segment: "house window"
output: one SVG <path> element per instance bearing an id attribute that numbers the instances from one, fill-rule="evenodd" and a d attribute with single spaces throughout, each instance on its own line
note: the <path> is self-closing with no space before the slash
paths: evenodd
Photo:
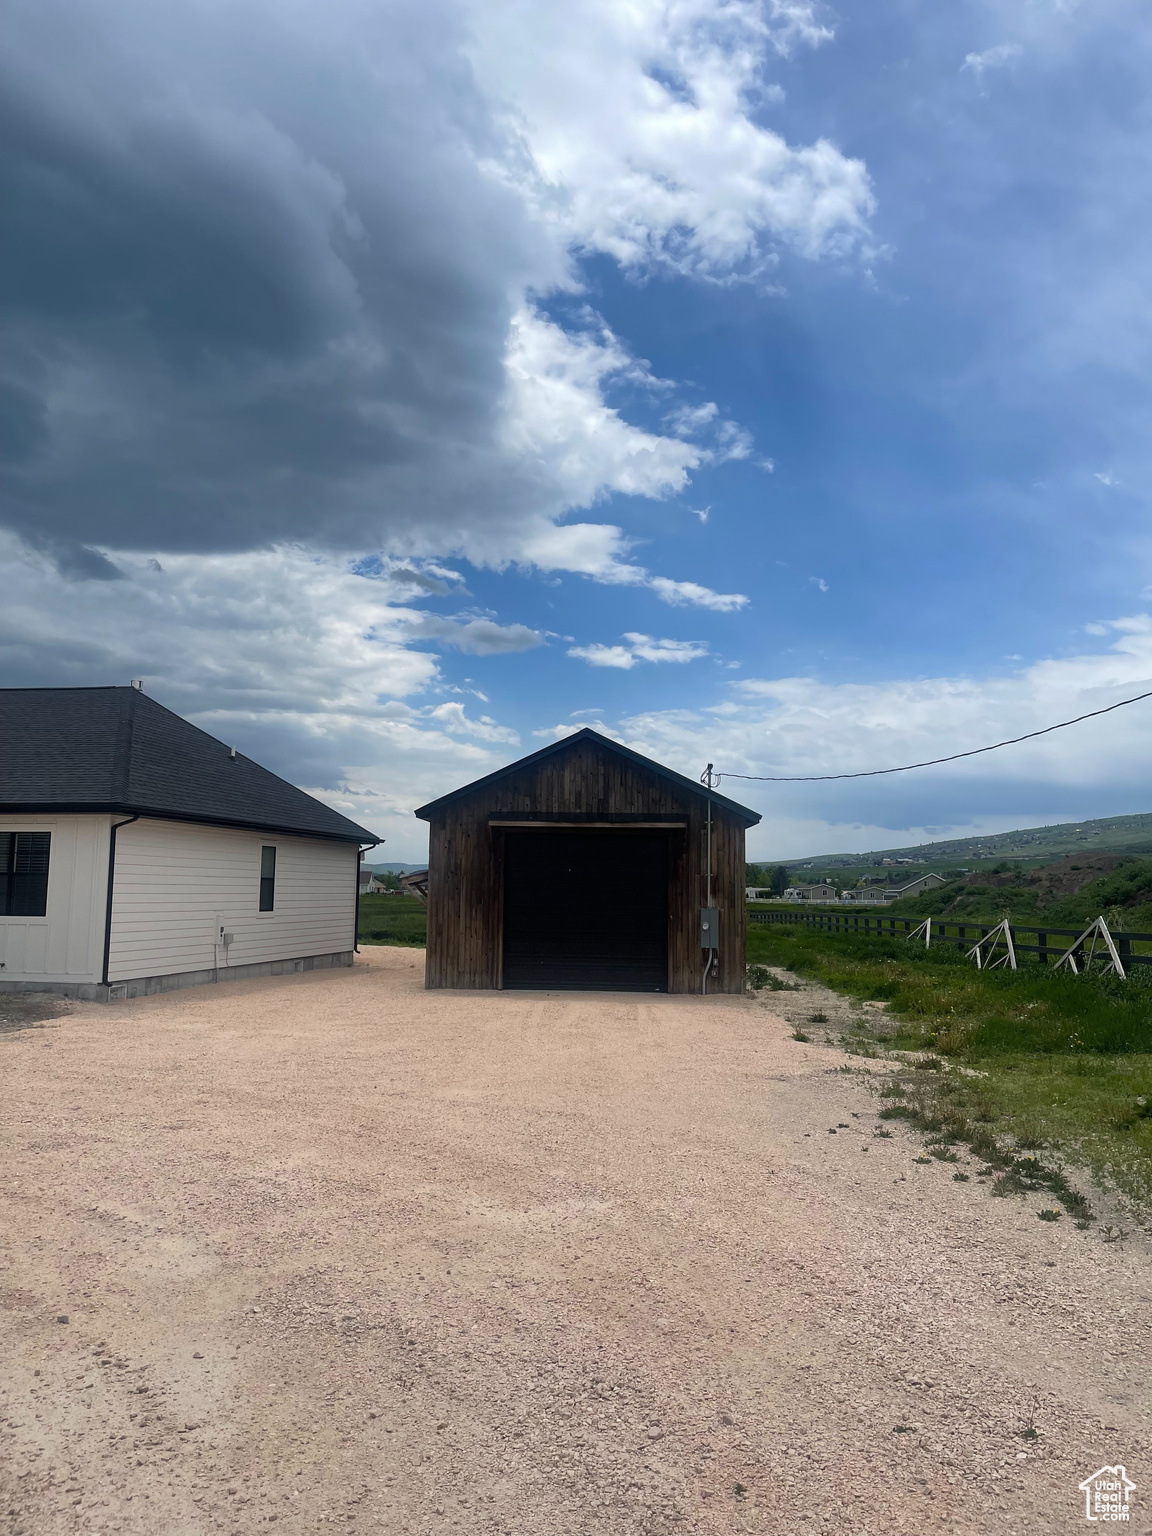
<path id="1" fill-rule="evenodd" d="M 0 832 L 0 916 L 45 916 L 46 908 L 51 834 L 47 832 Z"/>
<path id="2" fill-rule="evenodd" d="M 262 913 L 274 911 L 275 893 L 276 848 L 272 846 L 263 846 L 261 852 L 259 909 Z"/>

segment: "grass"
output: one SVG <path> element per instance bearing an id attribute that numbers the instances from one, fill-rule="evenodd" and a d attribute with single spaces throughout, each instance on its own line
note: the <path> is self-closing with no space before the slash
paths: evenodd
<path id="1" fill-rule="evenodd" d="M 424 947 L 426 942 L 426 908 L 417 898 L 409 896 L 369 895 L 360 897 L 358 938 L 361 944 Z"/>
<path id="2" fill-rule="evenodd" d="M 956 950 L 925 951 L 904 941 L 780 926 L 749 930 L 749 961 L 792 969 L 855 999 L 886 1002 L 885 1011 L 868 1010 L 844 1043 L 864 1054 L 909 1052 L 909 1090 L 881 1113 L 886 1120 L 903 1119 L 947 1146 L 949 1137 L 966 1142 L 987 1164 L 1001 1194 L 1024 1192 L 1029 1178 L 1058 1197 L 1070 1214 L 1086 1218 L 1063 1198 L 1075 1193 L 1059 1171 L 1062 1159 L 1085 1164 L 1102 1187 L 1118 1192 L 1144 1220 L 1152 1217 L 1152 968 L 1138 968 L 1125 983 L 1114 977 L 1065 975 L 1031 965 L 1018 971 L 979 971 Z"/>
<path id="3" fill-rule="evenodd" d="M 754 990 L 767 989 L 773 991 L 794 991 L 799 990 L 797 984 L 786 982 L 776 976 L 764 966 L 750 965 L 748 969 L 748 983 Z"/>

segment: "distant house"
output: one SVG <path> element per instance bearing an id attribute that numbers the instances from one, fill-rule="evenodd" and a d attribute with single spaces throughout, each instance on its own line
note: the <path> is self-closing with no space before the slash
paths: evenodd
<path id="1" fill-rule="evenodd" d="M 775 899 L 771 888 L 745 888 L 745 901 L 767 901 Z"/>
<path id="2" fill-rule="evenodd" d="M 382 882 L 378 880 L 373 871 L 362 867 L 359 872 L 359 890 L 361 895 L 376 894 L 383 892 L 387 889 Z"/>
<path id="3" fill-rule="evenodd" d="M 903 886 L 897 887 L 884 888 L 883 892 L 885 900 L 892 901 L 941 887 L 947 883 L 942 877 L 934 873 L 928 873 Z"/>
<path id="4" fill-rule="evenodd" d="M 846 903 L 882 905 L 886 898 L 884 887 L 863 887 L 848 889 L 841 892 L 840 901 Z"/>
<path id="5" fill-rule="evenodd" d="M 837 896 L 836 888 L 829 884 L 821 883 L 798 887 L 798 893 L 799 899 L 818 902 L 835 901 Z"/>
<path id="6" fill-rule="evenodd" d="M 0 991 L 47 990 L 101 1002 L 204 983 L 351 964 L 355 943 L 357 876 L 362 848 L 380 842 L 373 834 L 171 712 L 134 687 L 1 689 L 0 698 Z"/>

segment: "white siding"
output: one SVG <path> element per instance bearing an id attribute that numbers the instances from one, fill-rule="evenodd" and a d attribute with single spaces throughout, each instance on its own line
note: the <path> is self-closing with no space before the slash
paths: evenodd
<path id="1" fill-rule="evenodd" d="M 95 982 L 101 979 L 110 817 L 106 815 L 46 816 L 0 816 L 0 831 L 45 831 L 51 834 L 47 904 L 45 917 L 0 917 L 0 979 L 7 981 L 50 982 Z"/>
<path id="2" fill-rule="evenodd" d="M 313 838 L 144 819 L 118 832 L 109 979 L 113 981 L 290 959 L 348 951 L 354 947 L 355 905 L 360 851 L 356 845 Z M 269 914 L 258 911 L 261 847 L 277 848 L 275 907 Z M 220 925 L 234 937 L 226 951 L 215 944 Z"/>

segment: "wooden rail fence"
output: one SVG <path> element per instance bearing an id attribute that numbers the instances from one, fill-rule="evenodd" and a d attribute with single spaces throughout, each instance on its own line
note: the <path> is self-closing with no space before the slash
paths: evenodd
<path id="1" fill-rule="evenodd" d="M 875 936 L 908 936 L 925 922 L 922 918 L 887 917 L 858 912 L 761 911 L 751 910 L 746 914 L 750 924 L 768 925 L 775 924 L 816 927 L 836 933 L 856 933 Z M 1056 961 L 1083 932 L 1083 928 L 1037 927 L 1009 925 L 1017 954 L 1034 954 L 1041 965 Z M 993 933 L 998 924 L 953 920 L 947 921 L 934 917 L 931 921 L 931 942 L 966 946 L 970 948 Z M 1152 953 L 1139 953 L 1132 948 L 1137 943 L 1152 945 L 1152 933 L 1113 932 L 1112 936 L 1125 968 L 1134 965 L 1152 965 Z M 1021 942 L 1020 935 L 1034 935 L 1035 943 Z"/>

